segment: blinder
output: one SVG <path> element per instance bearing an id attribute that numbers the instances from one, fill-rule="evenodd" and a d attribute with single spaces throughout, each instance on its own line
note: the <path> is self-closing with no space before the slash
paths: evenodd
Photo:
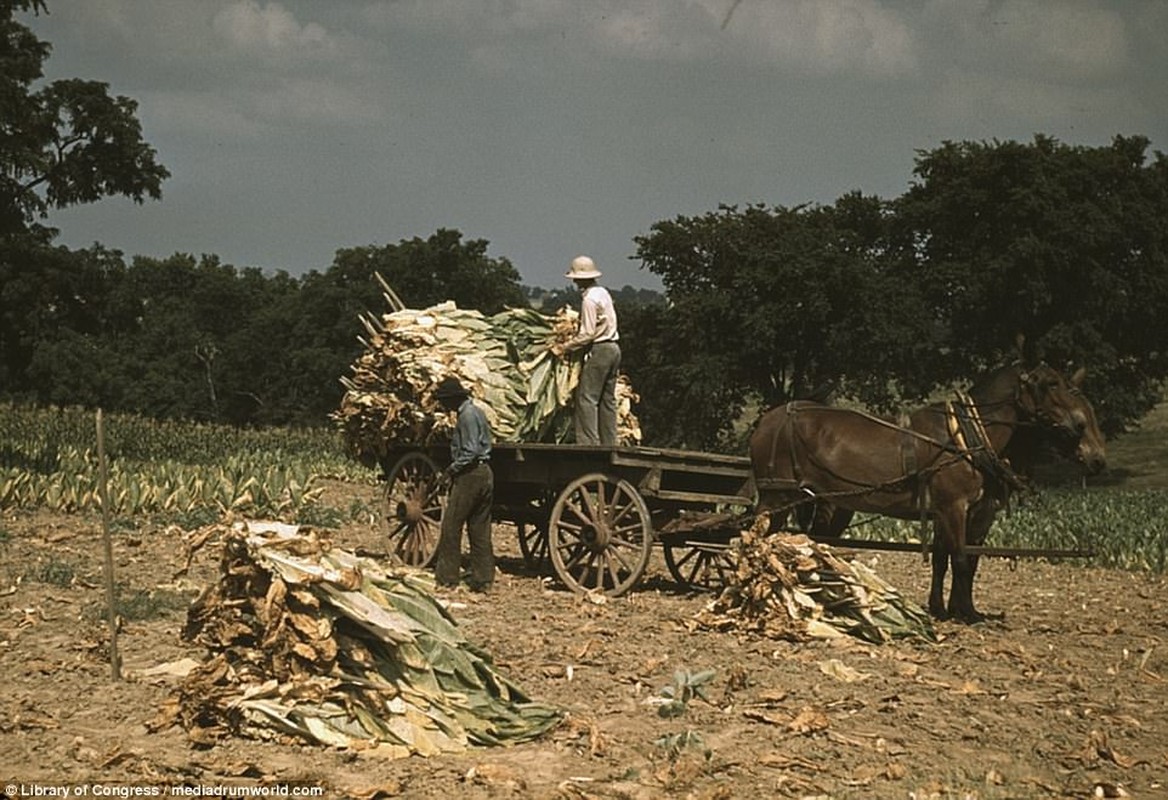
<path id="1" fill-rule="evenodd" d="M 1079 444 L 1088 423 L 1068 405 L 1052 395 L 1056 389 L 1061 389 L 1072 397 L 1082 397 L 1082 393 L 1078 386 L 1064 379 L 1043 362 L 1031 370 L 1025 370 L 1020 373 L 1017 400 L 1017 407 L 1024 412 L 1029 421 L 1037 424 L 1048 432 L 1050 444 L 1065 454 L 1071 454 Z M 1044 376 L 1048 374 L 1052 377 L 1048 381 Z"/>

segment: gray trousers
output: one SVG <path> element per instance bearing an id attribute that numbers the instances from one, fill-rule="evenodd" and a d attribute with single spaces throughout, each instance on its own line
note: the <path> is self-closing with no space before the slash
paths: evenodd
<path id="1" fill-rule="evenodd" d="M 617 444 L 617 411 L 615 390 L 621 358 L 620 346 L 615 342 L 602 342 L 593 344 L 583 363 L 580 375 L 576 398 L 575 415 L 575 442 L 579 444 L 612 446 Z"/>
<path id="2" fill-rule="evenodd" d="M 494 482 L 493 473 L 489 465 L 480 463 L 453 479 L 441 520 L 441 531 L 436 554 L 435 574 L 438 583 L 452 585 L 459 583 L 461 568 L 461 545 L 463 526 L 467 528 L 470 550 L 468 583 L 472 589 L 483 590 L 490 588 L 493 582 L 495 565 L 492 545 L 491 518 Z"/>

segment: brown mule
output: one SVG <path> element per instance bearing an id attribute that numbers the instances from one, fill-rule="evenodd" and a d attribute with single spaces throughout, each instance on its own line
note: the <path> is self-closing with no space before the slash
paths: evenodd
<path id="1" fill-rule="evenodd" d="M 1029 369 L 1017 363 L 993 371 L 971 388 L 964 405 L 933 404 L 914 411 L 905 426 L 861 412 L 800 400 L 770 410 L 761 417 L 748 445 L 759 498 L 757 510 L 772 513 L 772 526 L 782 526 L 789 511 L 814 497 L 819 502 L 818 518 L 832 520 L 817 532 L 832 533 L 847 522 L 849 510 L 913 520 L 927 515 L 935 529 L 929 609 L 934 616 L 973 622 L 985 619 L 974 606 L 971 592 L 979 558 L 964 551 L 965 545 L 983 544 L 997 511 L 1016 484 L 1017 477 L 1001 458 L 1018 428 L 1033 426 L 1050 433 L 1093 474 L 1105 468 L 1105 443 L 1091 407 L 1078 388 L 1085 373 L 1081 369 L 1071 381 L 1044 363 Z M 944 581 L 951 563 L 954 576 L 947 606 L 944 601 Z M 961 416 L 973 427 L 959 425 Z"/>

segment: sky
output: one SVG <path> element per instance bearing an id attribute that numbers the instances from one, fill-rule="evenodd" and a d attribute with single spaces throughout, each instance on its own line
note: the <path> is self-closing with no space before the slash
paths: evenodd
<path id="1" fill-rule="evenodd" d="M 161 200 L 140 205 L 119 197 L 52 213 L 47 222 L 62 231 L 58 242 L 77 249 L 98 242 L 131 257 L 216 254 L 222 263 L 299 275 L 328 269 L 338 249 L 388 245 L 450 229 L 488 242 L 487 256 L 510 260 L 525 285 L 560 289 L 573 256 L 591 255 L 610 287 L 660 288 L 660 280 L 637 260 L 635 237 L 649 235 L 655 223 L 716 212 L 719 206 L 830 204 L 851 191 L 893 199 L 910 188 L 916 155 L 950 141 L 1032 141 L 1040 133 L 1070 145 L 1105 146 L 1117 135 L 1147 136 L 1153 150 L 1168 151 L 1168 0 L 280 0 L 48 0 L 48 15 L 19 17 L 52 47 L 45 79 L 79 78 L 106 82 L 112 93 L 136 100 L 144 137 L 170 172 Z"/>

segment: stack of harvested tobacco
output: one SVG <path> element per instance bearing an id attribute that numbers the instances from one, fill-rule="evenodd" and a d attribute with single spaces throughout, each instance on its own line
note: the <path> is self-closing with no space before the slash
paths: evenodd
<path id="1" fill-rule="evenodd" d="M 849 635 L 877 644 L 896 638 L 916 637 L 929 641 L 937 641 L 930 617 L 921 607 L 901 597 L 897 591 L 859 561 L 839 558 L 829 546 L 818 544 L 802 534 L 766 533 L 769 517 L 761 514 L 750 530 L 745 530 L 731 548 L 730 557 L 736 563 L 732 581 L 719 597 L 697 615 L 696 622 L 703 627 L 721 630 L 747 630 L 771 637 L 800 641 L 816 637 L 825 638 Z"/>
<path id="2" fill-rule="evenodd" d="M 384 569 L 376 562 L 333 547 L 310 531 L 275 523 L 247 523 L 212 531 L 222 537 L 221 577 L 191 606 L 183 638 L 209 648 L 210 659 L 189 673 L 152 723 L 153 730 L 180 722 L 194 742 L 210 744 L 232 735 L 313 742 L 357 749 L 378 748 L 378 753 L 394 757 L 462 751 L 469 745 L 494 745 L 532 740 L 561 722 L 561 711 L 530 701 L 516 685 L 494 670 L 488 657 L 465 639 L 446 610 L 428 593 L 433 578 L 409 569 Z"/>
<path id="3" fill-rule="evenodd" d="M 342 382 L 346 390 L 338 410 L 331 416 L 341 429 L 352 454 L 370 465 L 396 447 L 430 443 L 448 437 L 452 420 L 432 395 L 441 379 L 452 375 L 460 379 L 486 414 L 496 440 L 516 442 L 563 442 L 571 439 L 573 402 L 581 364 L 580 354 L 557 358 L 549 348 L 574 336 L 578 315 L 566 307 L 552 317 L 530 309 L 509 309 L 489 317 L 477 311 L 457 308 L 451 301 L 420 310 L 399 308 L 378 318 L 368 315 L 360 317 L 369 337 L 361 339 L 366 347 Z M 638 399 L 626 376 L 618 385 L 618 435 L 620 444 L 639 444 L 640 428 L 631 406 Z"/>

